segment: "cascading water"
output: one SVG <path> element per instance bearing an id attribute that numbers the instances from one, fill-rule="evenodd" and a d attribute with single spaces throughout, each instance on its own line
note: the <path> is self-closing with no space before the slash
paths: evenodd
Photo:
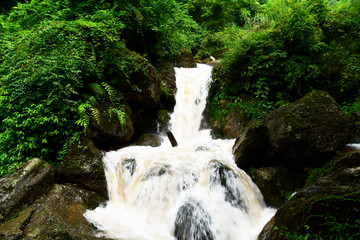
<path id="1" fill-rule="evenodd" d="M 208 90 L 211 79 L 211 66 L 199 64 L 197 68 L 176 68 L 176 82 L 177 86 L 176 103 L 171 119 L 171 130 L 179 143 L 177 147 L 171 147 L 170 143 L 166 138 L 160 147 L 133 146 L 106 153 L 104 159 L 109 197 L 109 201 L 92 211 L 87 211 L 84 216 L 99 229 L 99 235 L 115 239 L 134 240 L 170 240 L 174 239 L 185 240 L 248 240 L 255 239 L 265 223 L 273 216 L 275 210 L 266 207 L 261 194 L 256 186 L 246 174 L 236 166 L 233 159 L 232 150 L 234 140 L 215 140 L 211 138 L 209 130 L 199 130 L 203 111 L 205 107 Z"/>

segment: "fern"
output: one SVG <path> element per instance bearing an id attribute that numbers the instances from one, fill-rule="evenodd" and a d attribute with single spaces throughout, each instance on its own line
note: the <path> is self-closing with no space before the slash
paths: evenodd
<path id="1" fill-rule="evenodd" d="M 126 122 L 126 115 L 124 111 L 120 109 L 115 109 L 117 108 L 110 107 L 108 111 L 108 112 L 110 116 L 111 119 L 113 113 L 115 113 L 121 125 L 123 131 L 125 130 Z"/>
<path id="2" fill-rule="evenodd" d="M 108 94 L 109 98 L 112 103 L 116 103 L 120 101 L 120 98 L 116 90 L 108 84 L 104 82 L 101 83 L 101 84 L 105 89 Z"/>

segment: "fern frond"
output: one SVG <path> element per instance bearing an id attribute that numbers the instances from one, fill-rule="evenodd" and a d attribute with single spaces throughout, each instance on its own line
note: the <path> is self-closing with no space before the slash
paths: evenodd
<path id="1" fill-rule="evenodd" d="M 89 108 L 91 112 L 91 115 L 98 125 L 99 123 L 100 125 L 100 113 L 98 109 L 93 107 Z"/>

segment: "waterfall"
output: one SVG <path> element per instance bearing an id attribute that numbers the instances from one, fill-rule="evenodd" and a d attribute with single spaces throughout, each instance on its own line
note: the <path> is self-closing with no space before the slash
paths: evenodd
<path id="1" fill-rule="evenodd" d="M 171 147 L 169 140 L 164 138 L 163 144 L 159 147 L 133 146 L 106 153 L 103 159 L 104 163 L 109 196 L 109 200 L 95 209 L 84 214 L 87 220 L 95 225 L 98 229 L 98 236 L 103 236 L 115 239 L 130 240 L 230 240 L 255 240 L 264 225 L 274 214 L 275 210 L 265 206 L 261 193 L 247 174 L 236 166 L 232 153 L 233 140 L 211 139 L 210 130 L 199 130 L 211 79 L 211 66 L 198 64 L 197 68 L 175 68 L 177 89 L 176 102 L 170 123 L 170 128 L 178 142 L 178 147 Z"/>

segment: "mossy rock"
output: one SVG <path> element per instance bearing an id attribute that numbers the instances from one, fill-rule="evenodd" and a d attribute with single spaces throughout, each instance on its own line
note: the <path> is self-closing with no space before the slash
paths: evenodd
<path id="1" fill-rule="evenodd" d="M 87 129 L 86 136 L 94 142 L 96 146 L 104 150 L 110 150 L 119 148 L 123 144 L 127 143 L 131 140 L 134 133 L 134 129 L 133 122 L 131 116 L 131 109 L 127 104 L 122 110 L 125 115 L 125 122 L 121 122 L 118 117 L 115 113 L 109 111 L 110 108 L 113 107 L 110 102 L 97 102 L 94 107 L 97 111 L 98 114 L 95 117 L 92 113 L 89 125 Z"/>
<path id="2" fill-rule="evenodd" d="M 68 152 L 56 170 L 56 178 L 57 182 L 64 183 L 73 183 L 78 185 L 82 187 L 96 192 L 102 196 L 106 198 L 107 196 L 107 186 L 105 174 L 102 160 L 103 154 L 101 150 L 94 146 L 93 142 L 89 138 L 83 137 L 80 143 L 75 144 Z"/>
<path id="3" fill-rule="evenodd" d="M 266 125 L 268 129 L 268 136 L 271 147 L 276 157 L 284 165 L 288 167 L 296 167 L 300 166 L 307 167 L 316 167 L 321 166 L 331 158 L 335 151 L 347 144 L 355 130 L 355 123 L 344 113 L 340 109 L 338 105 L 332 97 L 325 92 L 319 91 L 315 91 L 308 94 L 302 98 L 282 108 L 277 109 L 273 111 L 266 116 Z"/>
<path id="4" fill-rule="evenodd" d="M 49 193 L 21 212 L 18 217 L 0 226 L 0 238 L 3 237 L 6 239 L 49 240 L 59 239 L 57 240 L 100 240 L 105 238 L 95 238 L 94 226 L 85 219 L 83 215 L 87 209 L 94 209 L 106 199 L 93 192 L 81 189 L 73 185 L 63 185 L 55 184 Z"/>
<path id="5" fill-rule="evenodd" d="M 163 140 L 161 137 L 156 134 L 142 134 L 137 142 L 137 144 L 135 145 L 142 146 L 149 146 L 156 147 L 160 146 Z"/>
<path id="6" fill-rule="evenodd" d="M 54 175 L 54 170 L 48 163 L 41 159 L 37 158 L 33 158 L 22 165 L 20 169 L 8 176 L 0 179 L 0 223 L 4 221 L 24 208 L 28 206 L 43 194 L 45 194 L 52 187 Z"/>
<path id="7" fill-rule="evenodd" d="M 310 239 L 316 239 L 316 236 L 325 239 L 351 239 L 348 237 L 359 238 L 360 218 L 359 212 L 360 208 L 360 154 L 356 154 L 356 156 L 351 153 L 351 155 L 345 155 L 334 161 L 335 165 L 330 164 L 322 171 L 323 173 L 310 183 L 303 187 L 294 197 L 279 208 L 274 217 L 264 228 L 259 236 L 258 240 L 278 240 L 283 239 L 286 235 L 294 237 L 299 236 L 297 239 L 305 239 L 305 235 Z M 356 165 L 354 159 L 357 158 Z"/>

